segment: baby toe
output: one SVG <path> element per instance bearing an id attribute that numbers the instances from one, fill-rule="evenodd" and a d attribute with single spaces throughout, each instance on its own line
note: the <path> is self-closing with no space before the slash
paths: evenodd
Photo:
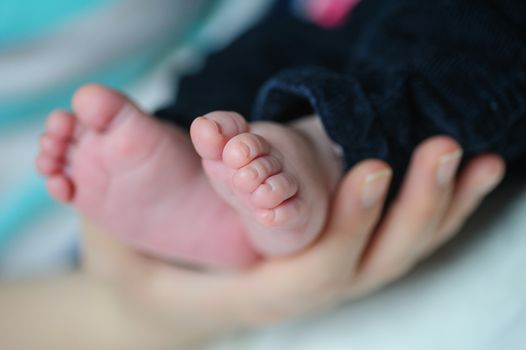
<path id="1" fill-rule="evenodd" d="M 257 158 L 237 171 L 236 172 L 233 177 L 233 183 L 236 189 L 242 192 L 250 193 L 256 190 L 259 185 L 260 185 L 269 177 L 276 174 L 281 171 L 281 162 L 275 157 L 270 155 Z"/>
<path id="2" fill-rule="evenodd" d="M 48 134 L 44 134 L 40 139 L 40 149 L 42 153 L 50 156 L 54 158 L 63 158 L 67 149 L 68 144 L 67 142 L 52 135 Z"/>
<path id="3" fill-rule="evenodd" d="M 45 176 L 49 176 L 61 172 L 63 166 L 62 162 L 58 159 L 50 156 L 44 153 L 40 153 L 37 158 L 35 163 L 36 167 L 40 174 Z"/>
<path id="4" fill-rule="evenodd" d="M 274 208 L 297 193 L 298 189 L 298 183 L 295 177 L 287 173 L 282 172 L 270 177 L 252 193 L 252 201 L 255 206 L 268 209 Z"/>
<path id="5" fill-rule="evenodd" d="M 238 169 L 245 166 L 253 160 L 260 156 L 267 155 L 270 151 L 270 144 L 262 137 L 258 135 L 250 133 L 243 133 L 231 139 L 226 145 L 223 151 L 222 157 L 224 162 L 229 166 L 233 168 Z"/>
<path id="6" fill-rule="evenodd" d="M 70 179 L 63 175 L 57 175 L 48 179 L 46 185 L 49 192 L 56 200 L 63 202 L 69 202 L 72 200 L 74 192 L 74 188 L 73 184 Z"/>
<path id="7" fill-rule="evenodd" d="M 255 213 L 257 221 L 265 226 L 274 227 L 278 226 L 283 229 L 294 228 L 303 223 L 307 217 L 302 214 L 301 204 L 299 200 L 295 198 L 284 202 L 275 208 L 267 209 L 257 209 Z"/>
<path id="8" fill-rule="evenodd" d="M 46 130 L 48 134 L 62 140 L 69 140 L 73 137 L 75 130 L 75 126 L 76 122 L 74 117 L 69 113 L 65 111 L 59 110 L 51 113 L 46 123 Z"/>

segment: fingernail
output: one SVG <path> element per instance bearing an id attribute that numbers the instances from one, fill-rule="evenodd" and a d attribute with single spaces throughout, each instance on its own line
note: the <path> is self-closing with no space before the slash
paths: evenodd
<path id="1" fill-rule="evenodd" d="M 454 177 L 459 166 L 462 155 L 462 150 L 459 149 L 455 151 L 447 154 L 440 157 L 438 164 L 437 176 L 437 180 L 439 187 L 444 187 L 450 184 Z"/>
<path id="2" fill-rule="evenodd" d="M 371 174 L 370 174 L 365 178 L 364 185 L 362 193 L 362 206 L 367 209 L 378 205 L 380 201 L 384 196 L 386 192 L 392 176 L 392 169 L 384 169 Z"/>
<path id="3" fill-rule="evenodd" d="M 500 173 L 496 175 L 491 175 L 487 178 L 485 183 L 482 185 L 481 192 L 481 196 L 484 196 L 488 194 L 494 190 L 501 182 L 504 176 L 504 175 Z"/>

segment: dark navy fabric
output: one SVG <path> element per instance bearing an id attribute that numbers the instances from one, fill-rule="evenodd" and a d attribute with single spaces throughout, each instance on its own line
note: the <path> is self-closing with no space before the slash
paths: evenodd
<path id="1" fill-rule="evenodd" d="M 526 152 L 526 0 L 363 0 L 343 27 L 332 30 L 323 29 L 290 16 L 280 9 L 272 13 L 228 47 L 210 57 L 208 63 L 200 73 L 182 79 L 176 104 L 159 111 L 158 116 L 186 126 L 197 116 L 215 110 L 235 110 L 252 120 L 290 121 L 314 112 L 319 115 L 329 136 L 343 148 L 347 168 L 364 158 L 382 158 L 393 165 L 398 182 L 416 145 L 434 134 L 449 134 L 461 144 L 467 156 L 489 151 L 496 152 L 512 162 Z"/>

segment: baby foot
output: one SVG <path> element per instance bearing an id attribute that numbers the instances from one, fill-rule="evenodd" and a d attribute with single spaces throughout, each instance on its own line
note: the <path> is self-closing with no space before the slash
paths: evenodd
<path id="1" fill-rule="evenodd" d="M 267 256 L 283 255 L 297 252 L 314 241 L 322 229 L 326 219 L 330 193 L 335 184 L 334 176 L 327 176 L 326 172 L 334 170 L 320 156 L 317 146 L 295 128 L 274 123 L 255 123 L 249 126 L 239 114 L 228 112 L 213 112 L 194 121 L 191 127 L 191 138 L 198 153 L 203 159 L 203 167 L 214 187 L 225 201 L 229 203 L 238 212 L 246 227 L 248 235 L 259 252 Z"/>
<path id="2" fill-rule="evenodd" d="M 260 258 L 246 237 L 242 224 L 237 215 L 214 191 L 202 170 L 200 159 L 193 148 L 188 135 L 178 128 L 162 123 L 147 115 L 121 94 L 97 85 L 90 85 L 80 89 L 73 98 L 74 115 L 62 110 L 52 113 L 48 120 L 46 132 L 42 137 L 40 153 L 37 159 L 37 167 L 42 174 L 48 177 L 47 184 L 50 193 L 57 199 L 72 205 L 102 229 L 109 231 L 140 249 L 171 260 L 222 268 L 237 268 L 252 264 Z"/>

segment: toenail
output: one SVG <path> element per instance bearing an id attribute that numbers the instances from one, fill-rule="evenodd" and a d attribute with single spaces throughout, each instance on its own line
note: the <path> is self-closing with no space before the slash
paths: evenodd
<path id="1" fill-rule="evenodd" d="M 242 142 L 239 142 L 238 146 L 235 149 L 239 156 L 240 157 L 241 157 L 244 159 L 248 158 L 250 155 L 250 151 L 249 146 Z"/>
<path id="2" fill-rule="evenodd" d="M 220 124 L 213 120 L 206 117 L 207 116 L 203 116 L 199 118 L 201 118 L 206 121 L 208 121 L 208 125 L 216 130 L 213 130 L 217 133 L 222 134 L 222 132 Z"/>
<path id="3" fill-rule="evenodd" d="M 498 173 L 493 172 L 493 173 L 487 175 L 479 191 L 480 195 L 483 196 L 488 194 L 496 188 L 502 181 L 504 174 L 501 172 L 496 172 Z"/>
<path id="4" fill-rule="evenodd" d="M 368 175 L 365 180 L 364 186 L 362 190 L 362 206 L 367 209 L 372 208 L 379 204 L 381 199 L 385 196 L 390 182 L 392 177 L 392 169 L 384 169 Z"/>
<path id="5" fill-rule="evenodd" d="M 272 187 L 271 183 L 263 183 L 258 190 L 260 192 L 264 192 L 269 193 L 273 191 L 273 185 Z"/>
<path id="6" fill-rule="evenodd" d="M 462 150 L 459 149 L 447 154 L 440 157 L 437 171 L 436 176 L 437 182 L 440 187 L 445 187 L 449 185 L 455 176 L 462 157 Z"/>
<path id="7" fill-rule="evenodd" d="M 41 145 L 43 150 L 48 153 L 53 153 L 54 149 L 54 146 L 50 140 L 43 140 Z"/>
<path id="8" fill-rule="evenodd" d="M 240 175 L 241 176 L 244 178 L 254 180 L 258 178 L 258 173 L 255 169 L 251 168 L 244 168 L 246 169 L 242 169 Z"/>
<path id="9" fill-rule="evenodd" d="M 264 184 L 259 185 L 253 193 L 253 198 L 258 202 L 262 201 L 266 203 L 268 199 L 272 200 L 273 197 L 270 197 L 273 191 L 271 186 L 267 183 L 262 183 Z"/>
<path id="10" fill-rule="evenodd" d="M 258 221 L 264 224 L 269 225 L 275 223 L 276 219 L 275 214 L 275 210 L 271 209 L 270 210 L 266 209 L 268 210 L 259 210 L 258 213 Z"/>
<path id="11" fill-rule="evenodd" d="M 215 121 L 211 120 L 210 120 L 214 126 L 216 130 L 216 132 L 222 135 L 223 134 L 222 129 L 220 124 Z"/>

